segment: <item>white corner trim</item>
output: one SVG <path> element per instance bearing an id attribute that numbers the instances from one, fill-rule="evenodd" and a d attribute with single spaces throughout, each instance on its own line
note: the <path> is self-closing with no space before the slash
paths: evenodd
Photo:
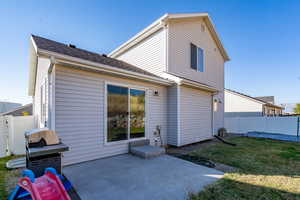
<path id="1" fill-rule="evenodd" d="M 34 48 L 36 55 L 38 51 L 38 49 L 34 40 L 32 36 L 30 38 L 31 43 Z"/>
<path id="2" fill-rule="evenodd" d="M 180 114 L 181 114 L 180 109 L 181 108 L 180 103 L 180 85 L 177 85 L 177 146 L 179 147 L 181 144 L 181 124 L 180 126 L 181 121 Z"/>
<path id="3" fill-rule="evenodd" d="M 35 48 L 36 48 L 35 44 L 32 42 L 30 43 L 29 54 L 29 72 L 28 89 L 28 95 L 30 96 L 34 96 L 35 94 L 36 75 L 37 71 L 38 59 Z"/>
<path id="4" fill-rule="evenodd" d="M 167 23 L 164 28 L 165 28 L 165 63 L 166 71 L 169 71 L 169 26 Z"/>

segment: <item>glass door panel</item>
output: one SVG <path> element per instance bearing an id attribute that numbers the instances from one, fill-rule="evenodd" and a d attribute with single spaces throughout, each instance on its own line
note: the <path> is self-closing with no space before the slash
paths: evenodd
<path id="1" fill-rule="evenodd" d="M 133 89 L 130 89 L 130 138 L 136 138 L 145 137 L 145 91 Z"/>
<path id="2" fill-rule="evenodd" d="M 128 138 L 128 109 L 129 111 L 128 104 L 128 88 L 124 87 L 109 85 L 107 85 L 107 141 L 110 142 L 114 141 L 127 140 Z"/>

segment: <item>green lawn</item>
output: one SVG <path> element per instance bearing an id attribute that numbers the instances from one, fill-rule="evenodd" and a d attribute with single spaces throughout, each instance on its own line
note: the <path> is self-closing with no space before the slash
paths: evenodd
<path id="1" fill-rule="evenodd" d="M 4 158 L 0 158 L 0 199 L 5 199 L 7 198 L 7 194 L 5 180 L 6 182 L 5 178 L 5 175 L 9 172 L 5 167 L 6 162 L 12 158 L 10 157 L 6 157 Z"/>
<path id="2" fill-rule="evenodd" d="M 233 138 L 228 140 L 237 144 L 237 146 L 231 146 L 220 143 L 203 148 L 200 150 L 192 152 L 191 154 L 203 157 L 206 157 L 213 161 L 229 165 L 238 169 L 233 173 L 226 173 L 223 179 L 209 186 L 203 191 L 198 194 L 191 195 L 192 200 L 270 200 L 295 200 L 300 199 L 300 143 L 284 142 L 265 139 L 243 138 Z"/>
<path id="3" fill-rule="evenodd" d="M 20 176 L 19 171 L 15 170 L 9 170 L 4 166 L 6 166 L 6 162 L 10 160 L 11 159 L 16 158 L 18 157 L 12 156 L 8 156 L 10 157 L 0 158 L 0 199 L 7 199 L 8 195 L 8 193 L 7 188 L 9 184 L 10 187 L 12 183 L 7 183 L 9 182 L 8 179 L 10 179 L 10 181 L 15 181 L 16 178 L 14 177 L 18 177 Z M 12 184 L 15 185 L 14 183 Z"/>

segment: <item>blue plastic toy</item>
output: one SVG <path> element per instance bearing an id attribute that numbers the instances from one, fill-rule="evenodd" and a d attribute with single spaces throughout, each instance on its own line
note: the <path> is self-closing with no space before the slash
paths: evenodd
<path id="1" fill-rule="evenodd" d="M 30 193 L 28 192 L 18 185 L 16 187 L 10 195 L 8 199 L 9 200 L 32 200 Z M 46 168 L 44 173 L 50 172 L 58 176 L 59 176 L 60 179 L 64 186 L 66 191 L 68 191 L 72 189 L 72 186 L 70 182 L 63 176 L 57 173 L 57 171 L 53 168 Z M 31 170 L 27 169 L 25 169 L 22 174 L 23 177 L 28 177 L 33 183 L 35 180 L 35 175 Z"/>

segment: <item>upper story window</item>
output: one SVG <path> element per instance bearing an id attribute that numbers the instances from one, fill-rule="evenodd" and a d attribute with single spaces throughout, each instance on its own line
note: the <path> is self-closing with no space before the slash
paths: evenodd
<path id="1" fill-rule="evenodd" d="M 191 68 L 196 70 L 200 72 L 204 72 L 204 50 L 191 43 Z"/>

